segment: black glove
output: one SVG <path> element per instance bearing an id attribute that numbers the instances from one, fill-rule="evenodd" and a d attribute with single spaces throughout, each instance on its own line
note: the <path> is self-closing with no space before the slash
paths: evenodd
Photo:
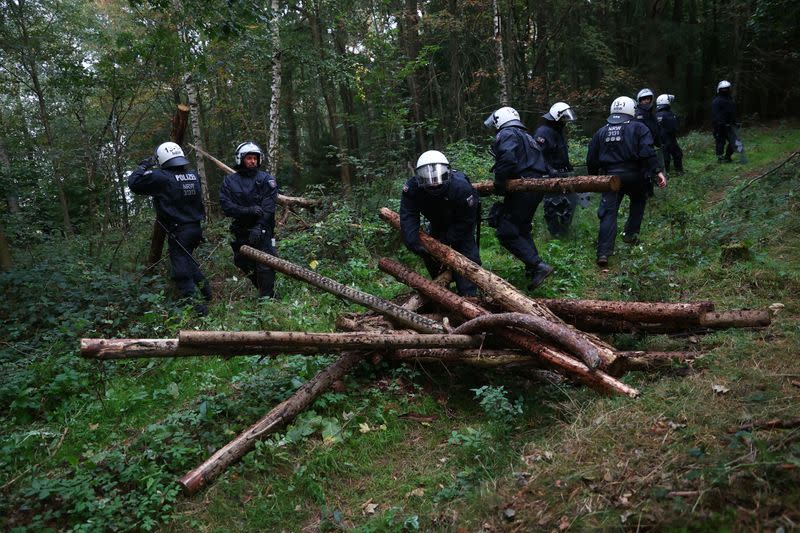
<path id="1" fill-rule="evenodd" d="M 139 166 L 141 166 L 145 168 L 146 169 L 150 168 L 156 165 L 157 163 L 157 159 L 155 156 L 151 156 L 141 161 L 140 160 Z"/>
<path id="2" fill-rule="evenodd" d="M 249 233 L 248 241 L 251 246 L 256 247 L 261 245 L 266 236 L 266 232 L 260 227 L 256 227 L 251 229 Z"/>
<path id="3" fill-rule="evenodd" d="M 260 217 L 264 214 L 263 209 L 259 206 L 254 206 L 247 208 L 247 210 L 248 214 Z"/>

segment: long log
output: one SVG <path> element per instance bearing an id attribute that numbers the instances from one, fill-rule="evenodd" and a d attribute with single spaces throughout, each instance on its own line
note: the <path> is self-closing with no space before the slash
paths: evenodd
<path id="1" fill-rule="evenodd" d="M 301 412 L 305 409 L 334 382 L 340 379 L 356 364 L 364 358 L 364 352 L 347 352 L 331 365 L 304 384 L 290 397 L 273 408 L 262 418 L 245 431 L 241 433 L 233 440 L 215 453 L 199 466 L 180 478 L 179 483 L 188 494 L 195 493 L 253 448 L 257 441 L 274 432 L 293 420 Z"/>
<path id="2" fill-rule="evenodd" d="M 572 322 L 571 318 L 579 316 L 588 316 L 592 318 L 608 318 L 635 322 L 652 323 L 675 322 L 699 324 L 702 317 L 714 310 L 714 302 L 707 301 L 688 303 L 643 302 L 634 302 L 570 299 L 537 299 L 536 301 L 544 305 L 551 311 L 561 318 L 568 322 Z"/>
<path id="3" fill-rule="evenodd" d="M 600 192 L 619 191 L 621 183 L 620 178 L 614 175 L 603 175 L 601 176 L 579 176 L 560 178 L 522 179 L 514 179 L 506 181 L 506 191 L 511 192 L 517 192 L 521 191 L 550 193 L 587 192 Z M 472 185 L 481 196 L 486 196 L 495 194 L 493 181 L 482 181 Z"/>
<path id="4" fill-rule="evenodd" d="M 593 371 L 581 362 L 548 345 L 536 341 L 528 335 L 502 328 L 495 333 L 510 343 L 534 354 L 544 362 L 569 376 L 582 382 L 596 390 L 635 397 L 640 393 L 636 390 L 610 376 L 600 369 Z M 405 283 L 440 305 L 468 319 L 490 314 L 487 310 L 447 290 L 432 283 L 421 275 L 398 263 L 387 258 L 382 258 L 379 263 L 379 268 Z"/>
<path id="5" fill-rule="evenodd" d="M 469 348 L 481 346 L 484 337 L 477 335 L 441 334 L 418 334 L 354 332 L 344 333 L 316 333 L 273 331 L 254 331 L 236 332 L 181 330 L 179 334 L 179 346 L 212 347 L 221 347 L 250 346 L 315 348 L 322 350 L 370 349 L 388 349 L 434 347 L 438 348 L 447 347 Z"/>
<path id="6" fill-rule="evenodd" d="M 595 317 L 587 315 L 562 315 L 561 317 L 567 322 L 584 331 L 598 333 L 625 333 L 632 332 L 673 334 L 684 333 L 703 332 L 716 329 L 739 328 L 762 328 L 770 325 L 771 319 L 769 310 L 731 310 L 733 311 L 713 312 L 702 314 L 698 321 L 688 321 L 684 322 L 674 321 L 666 321 L 662 323 L 636 322 L 609 318 Z"/>
<path id="7" fill-rule="evenodd" d="M 505 310 L 535 315 L 555 323 L 563 324 L 565 323 L 546 307 L 523 294 L 503 278 L 485 269 L 451 248 L 431 237 L 423 231 L 419 231 L 420 242 L 427 251 L 437 260 L 460 274 L 471 281 Z M 596 337 L 578 330 L 568 325 L 571 336 L 581 337 L 596 347 L 600 358 L 606 366 L 612 364 L 615 357 L 613 348 Z M 380 217 L 398 230 L 400 229 L 399 215 L 387 208 L 380 208 Z"/>
<path id="8" fill-rule="evenodd" d="M 295 346 L 276 346 L 268 347 L 248 345 L 225 347 L 180 346 L 177 338 L 171 339 L 107 339 L 85 338 L 80 340 L 80 356 L 88 359 L 105 360 L 113 360 L 147 358 L 194 357 L 201 356 L 220 356 L 224 357 L 254 355 L 305 354 L 319 354 L 320 350 L 316 348 L 303 348 Z"/>
<path id="9" fill-rule="evenodd" d="M 301 197 L 295 197 L 278 194 L 277 202 L 286 207 L 302 207 L 310 209 L 317 208 L 320 202 L 317 200 L 312 200 Z M 228 174 L 235 173 L 235 170 L 205 151 L 191 144 L 188 145 L 193 148 L 202 156 L 208 159 L 216 165 L 219 169 Z"/>
<path id="10" fill-rule="evenodd" d="M 691 352 L 656 352 L 634 351 L 617 352 L 618 357 L 608 371 L 612 376 L 620 376 L 629 371 L 656 371 L 672 367 L 679 364 L 684 365 L 691 363 L 702 354 Z"/>
<path id="11" fill-rule="evenodd" d="M 416 331 L 427 333 L 445 333 L 444 326 L 395 304 L 372 295 L 344 285 L 310 270 L 285 260 L 248 246 L 243 246 L 239 249 L 241 254 L 296 279 L 300 280 L 387 316 Z"/>

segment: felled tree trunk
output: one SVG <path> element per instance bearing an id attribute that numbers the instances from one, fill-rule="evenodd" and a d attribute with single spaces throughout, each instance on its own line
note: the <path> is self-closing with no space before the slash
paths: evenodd
<path id="1" fill-rule="evenodd" d="M 257 441 L 285 426 L 307 407 L 334 382 L 340 379 L 365 356 L 362 352 L 346 352 L 334 363 L 320 372 L 313 378 L 304 384 L 289 398 L 279 404 L 262 418 L 228 444 L 216 452 L 202 464 L 182 477 L 178 482 L 189 495 L 195 493 L 253 448 Z"/>
<path id="2" fill-rule="evenodd" d="M 420 230 L 419 234 L 421 245 L 437 260 L 460 274 L 471 281 L 505 310 L 531 314 L 559 324 L 565 323 L 543 305 L 527 297 L 504 279 L 485 269 L 451 248 L 441 243 Z M 612 364 L 615 356 L 613 348 L 595 337 L 568 326 L 574 336 L 580 336 L 597 348 L 598 355 L 605 365 Z M 398 230 L 400 229 L 399 215 L 387 208 L 381 208 L 379 216 Z"/>
<path id="3" fill-rule="evenodd" d="M 88 359 L 103 360 L 138 359 L 143 358 L 163 358 L 209 356 L 220 356 L 225 358 L 254 355 L 265 356 L 271 356 L 283 354 L 306 354 L 315 355 L 321 353 L 317 347 L 305 348 L 294 346 L 249 346 L 245 345 L 235 346 L 214 346 L 210 347 L 196 346 L 180 346 L 177 338 L 173 339 L 95 339 L 85 338 L 80 340 L 80 356 Z"/>
<path id="4" fill-rule="evenodd" d="M 555 314 L 566 321 L 572 323 L 576 317 L 606 318 L 622 320 L 633 322 L 656 323 L 662 322 L 699 324 L 701 316 L 714 310 L 714 302 L 676 303 L 648 302 L 633 302 L 590 300 L 556 299 L 540 299 L 536 301 L 544 305 Z"/>
<path id="5" fill-rule="evenodd" d="M 525 179 L 514 179 L 506 181 L 506 191 L 511 192 L 518 192 L 522 191 L 550 193 L 587 192 L 600 192 L 619 191 L 621 182 L 618 176 L 608 175 L 601 176 L 579 176 L 559 178 Z M 482 181 L 472 185 L 481 196 L 486 196 L 495 194 L 493 181 Z"/>
<path id="6" fill-rule="evenodd" d="M 258 346 L 271 347 L 288 347 L 315 348 L 319 350 L 368 349 L 387 349 L 433 347 L 455 347 L 464 348 L 480 346 L 483 338 L 479 335 L 442 334 L 364 333 L 360 332 L 344 333 L 318 333 L 267 331 L 232 332 L 183 330 L 179 334 L 179 346 L 212 347 Z"/>
<path id="7" fill-rule="evenodd" d="M 583 331 L 599 333 L 625 333 L 632 332 L 677 334 L 682 333 L 698 332 L 715 329 L 738 328 L 758 328 L 770 326 L 771 320 L 769 310 L 734 310 L 721 312 L 710 312 L 702 314 L 697 321 L 690 320 L 684 321 L 666 321 L 661 323 L 639 322 L 610 318 L 596 317 L 588 315 L 560 315 L 563 319 Z"/>
<path id="8" fill-rule="evenodd" d="M 713 312 L 707 313 L 701 316 L 700 323 L 702 326 L 715 329 L 753 327 L 765 327 L 770 325 L 771 321 L 771 316 L 769 310 L 733 310 L 735 311 L 717 312 Z"/>
<path id="9" fill-rule="evenodd" d="M 428 333 L 444 333 L 445 331 L 442 325 L 435 322 L 385 300 L 344 285 L 310 270 L 280 258 L 248 246 L 243 246 L 239 249 L 241 254 L 284 274 L 303 281 L 336 295 L 347 299 L 393 319 L 413 330 Z"/>
<path id="10" fill-rule="evenodd" d="M 501 329 L 494 333 L 500 337 L 518 347 L 528 351 L 537 356 L 544 362 L 569 376 L 582 382 L 596 390 L 635 397 L 639 394 L 637 390 L 622 383 L 600 370 L 592 371 L 583 363 L 545 344 L 536 341 L 528 335 L 507 329 Z M 432 283 L 427 279 L 404 266 L 387 258 L 382 258 L 379 263 L 379 268 L 418 291 L 428 298 L 442 306 L 468 319 L 490 314 L 487 310 L 447 290 Z"/>

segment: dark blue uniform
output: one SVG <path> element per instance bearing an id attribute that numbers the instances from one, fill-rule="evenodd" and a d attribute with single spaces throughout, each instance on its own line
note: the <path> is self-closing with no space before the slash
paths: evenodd
<path id="1" fill-rule="evenodd" d="M 543 198 L 543 193 L 535 192 L 521 192 L 505 193 L 505 182 L 513 178 L 540 178 L 549 172 L 541 147 L 523 126 L 509 126 L 499 129 L 492 147 L 496 159 L 493 167 L 495 192 L 505 195 L 497 222 L 496 235 L 501 244 L 525 264 L 527 274 L 533 274 L 541 262 L 537 249 L 531 235 L 533 215 Z"/>
<path id="2" fill-rule="evenodd" d="M 664 105 L 657 111 L 656 115 L 661 135 L 661 142 L 664 155 L 664 170 L 669 171 L 671 160 L 674 159 L 676 172 L 683 172 L 683 164 L 682 160 L 683 154 L 677 140 L 677 134 L 679 127 L 678 117 L 673 113 L 668 105 Z"/>
<path id="3" fill-rule="evenodd" d="M 533 136 L 535 141 L 541 148 L 548 170 L 548 176 L 555 177 L 566 175 L 574 170 L 569 161 L 568 148 L 563 132 L 564 127 L 562 122 L 547 121 L 535 131 Z M 577 204 L 577 193 L 559 194 L 545 194 L 543 203 L 544 217 L 551 235 L 556 236 L 563 235 L 569 227 Z"/>
<path id="4" fill-rule="evenodd" d="M 278 187 L 275 178 L 266 172 L 255 169 L 240 169 L 236 173 L 226 176 L 220 190 L 220 204 L 225 215 L 234 218 L 230 227 L 233 237 L 232 246 L 235 265 L 244 272 L 259 291 L 260 296 L 274 297 L 275 272 L 270 268 L 254 261 L 240 254 L 239 249 L 245 244 L 269 254 L 277 255 L 273 244 Z M 261 215 L 252 213 L 257 206 L 261 209 Z"/>
<path id="5" fill-rule="evenodd" d="M 737 120 L 736 115 L 736 106 L 730 94 L 724 93 L 720 93 L 713 99 L 711 109 L 713 132 L 715 143 L 716 154 L 719 160 L 730 161 L 736 144 L 737 138 L 735 128 Z"/>
<path id="6" fill-rule="evenodd" d="M 652 189 L 648 176 L 655 175 L 660 170 L 650 131 L 643 123 L 632 120 L 621 124 L 606 124 L 595 133 L 589 144 L 587 159 L 587 169 L 590 175 L 611 174 L 620 176 L 622 183 L 620 191 L 603 193 L 598 213 L 600 224 L 598 239 L 597 256 L 607 258 L 613 254 L 617 230 L 617 219 L 620 203 L 624 196 L 630 197 L 630 212 L 624 228 L 625 235 L 632 238 L 639 233 L 647 199 Z"/>
<path id="7" fill-rule="evenodd" d="M 205 299 L 211 299 L 210 287 L 192 254 L 202 240 L 201 222 L 204 218 L 204 208 L 202 199 L 201 182 L 197 173 L 184 167 L 160 168 L 150 169 L 144 165 L 140 165 L 128 176 L 128 186 L 133 193 L 152 195 L 158 221 L 166 230 L 168 237 L 168 252 L 171 268 L 171 276 L 181 297 L 192 297 L 197 287 Z"/>
<path id="8" fill-rule="evenodd" d="M 656 147 L 662 147 L 659 124 L 655 113 L 652 104 L 648 108 L 638 105 L 635 108 L 634 120 L 646 125 L 651 134 L 653 145 Z"/>
<path id="9" fill-rule="evenodd" d="M 400 222 L 403 241 L 407 248 L 422 257 L 432 278 L 441 271 L 441 265 L 427 254 L 419 241 L 420 217 L 424 216 L 430 223 L 430 235 L 476 263 L 481 264 L 479 250 L 476 240 L 476 229 L 480 213 L 480 197 L 462 171 L 451 170 L 448 182 L 437 189 L 428 189 L 419 185 L 415 177 L 410 178 L 404 186 L 400 206 Z M 458 293 L 464 296 L 473 296 L 477 294 L 475 285 L 456 273 L 455 280 Z"/>

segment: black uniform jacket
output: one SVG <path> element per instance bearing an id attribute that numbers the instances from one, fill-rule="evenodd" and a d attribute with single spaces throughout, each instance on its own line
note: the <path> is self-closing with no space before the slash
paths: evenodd
<path id="1" fill-rule="evenodd" d="M 432 235 L 446 244 L 455 244 L 474 237 L 475 229 L 480 212 L 480 198 L 466 176 L 461 171 L 451 170 L 449 182 L 444 186 L 445 190 L 433 195 L 418 184 L 415 177 L 409 179 L 403 189 L 400 208 L 401 231 L 404 244 L 413 250 L 419 241 L 418 232 L 420 228 L 420 214 L 430 221 Z"/>
<path id="2" fill-rule="evenodd" d="M 158 219 L 167 224 L 175 224 L 198 223 L 204 219 L 204 208 L 202 198 L 200 179 L 196 172 L 182 167 L 167 169 L 154 168 L 150 170 L 143 166 L 139 166 L 128 176 L 128 185 L 132 192 L 153 196 Z"/>
<path id="3" fill-rule="evenodd" d="M 235 232 L 247 230 L 257 227 L 273 232 L 275 215 L 278 193 L 278 186 L 274 177 L 265 171 L 255 170 L 240 170 L 225 177 L 220 190 L 220 204 L 225 215 L 234 218 L 230 229 Z M 260 217 L 248 213 L 248 207 L 260 206 L 263 212 Z"/>

